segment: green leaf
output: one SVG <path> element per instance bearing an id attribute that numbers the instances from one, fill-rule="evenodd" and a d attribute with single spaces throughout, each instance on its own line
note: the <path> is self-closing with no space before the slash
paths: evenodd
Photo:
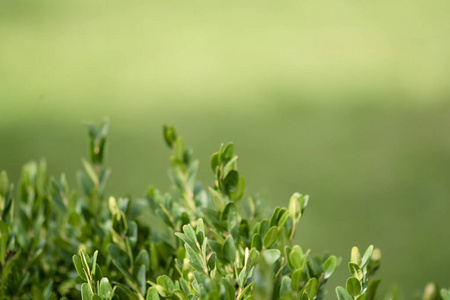
<path id="1" fill-rule="evenodd" d="M 99 285 L 99 290 L 98 294 L 103 298 L 110 299 L 112 295 L 112 288 L 107 278 L 102 278 Z"/>
<path id="2" fill-rule="evenodd" d="M 450 291 L 443 289 L 441 289 L 440 294 L 443 299 L 444 300 L 450 300 Z"/>
<path id="3" fill-rule="evenodd" d="M 373 245 L 370 245 L 364 254 L 361 261 L 361 268 L 364 268 L 368 263 L 372 255 L 374 249 Z"/>
<path id="4" fill-rule="evenodd" d="M 254 248 L 252 248 L 252 249 L 248 251 L 248 257 L 245 264 L 249 272 L 257 263 L 259 258 L 260 253 Z M 248 248 L 245 249 L 248 250 Z"/>
<path id="5" fill-rule="evenodd" d="M 361 285 L 358 279 L 351 277 L 353 278 L 348 278 L 347 282 L 346 283 L 346 289 L 349 294 L 355 297 L 359 295 L 361 291 Z"/>
<path id="6" fill-rule="evenodd" d="M 1 171 L 0 174 L 0 195 L 4 195 L 3 196 L 8 192 L 9 186 L 9 180 L 6 172 L 5 171 Z"/>
<path id="7" fill-rule="evenodd" d="M 222 251 L 225 258 L 229 263 L 233 263 L 235 259 L 236 254 L 236 250 L 234 240 L 232 236 L 228 236 L 224 243 Z"/>
<path id="8" fill-rule="evenodd" d="M 91 272 L 94 276 L 96 273 L 97 262 L 98 250 L 96 250 L 93 255 L 92 264 L 92 268 Z"/>
<path id="9" fill-rule="evenodd" d="M 278 249 L 268 249 L 263 251 L 263 256 L 265 260 L 265 262 L 269 265 L 271 265 L 280 257 L 281 253 Z"/>
<path id="10" fill-rule="evenodd" d="M 289 211 L 285 211 L 278 220 L 278 228 L 281 228 L 286 222 L 290 215 L 290 212 Z"/>
<path id="11" fill-rule="evenodd" d="M 330 256 L 324 263 L 322 267 L 322 271 L 324 275 L 324 279 L 328 279 L 334 272 L 336 268 L 337 264 L 337 258 L 334 256 Z"/>
<path id="12" fill-rule="evenodd" d="M 221 216 L 221 223 L 223 227 L 227 229 L 228 232 L 231 232 L 233 228 L 237 225 L 238 220 L 237 219 L 237 209 L 233 202 L 229 202 L 226 206 Z"/>
<path id="13" fill-rule="evenodd" d="M 190 265 L 196 270 L 200 272 L 203 272 L 204 270 L 203 264 L 202 262 L 201 255 L 199 251 L 193 249 L 189 244 L 185 243 L 185 247 L 188 255 Z"/>
<path id="14" fill-rule="evenodd" d="M 98 176 L 93 167 L 89 162 L 84 159 L 82 159 L 82 162 L 84 166 L 86 172 L 90 179 L 94 184 L 95 186 L 99 186 L 99 181 Z"/>
<path id="15" fill-rule="evenodd" d="M 184 146 L 184 142 L 182 138 L 183 137 L 177 137 L 173 145 L 174 153 L 175 158 L 180 162 L 183 162 L 184 160 L 185 149 Z"/>
<path id="16" fill-rule="evenodd" d="M 145 265 L 147 272 L 150 268 L 150 258 L 148 253 L 146 250 L 142 249 L 137 256 L 134 261 L 136 266 Z"/>
<path id="17" fill-rule="evenodd" d="M 234 170 L 231 170 L 226 176 L 223 183 L 224 187 L 224 192 L 226 195 L 230 195 L 236 191 L 239 180 L 239 175 L 238 171 Z"/>
<path id="18" fill-rule="evenodd" d="M 263 244 L 265 248 L 269 248 L 274 244 L 277 239 L 278 235 L 278 230 L 277 226 L 274 226 L 270 228 L 268 232 L 264 238 Z"/>
<path id="19" fill-rule="evenodd" d="M 215 190 L 213 188 L 209 187 L 209 190 L 212 196 L 214 202 L 218 211 L 221 212 L 222 212 L 225 206 L 225 200 L 222 195 Z"/>
<path id="20" fill-rule="evenodd" d="M 362 270 L 361 269 L 357 264 L 353 263 L 349 263 L 348 265 L 350 273 L 351 273 L 353 277 L 359 279 L 357 280 L 362 280 L 364 275 Z"/>
<path id="21" fill-rule="evenodd" d="M 381 280 L 377 279 L 379 280 L 373 280 L 369 281 L 369 283 L 367 289 L 367 295 L 366 300 L 375 300 L 376 293 L 379 285 L 381 282 Z"/>
<path id="22" fill-rule="evenodd" d="M 93 293 L 88 283 L 83 283 L 81 287 L 81 292 L 82 300 L 91 300 Z"/>
<path id="23" fill-rule="evenodd" d="M 103 300 L 99 295 L 95 294 L 93 294 L 91 298 L 91 300 Z"/>
<path id="24" fill-rule="evenodd" d="M 362 261 L 360 252 L 358 248 L 357 247 L 353 247 L 351 253 L 351 263 L 353 263 L 359 266 L 360 266 Z"/>
<path id="25" fill-rule="evenodd" d="M 75 266 L 77 272 L 79 276 L 82 280 L 87 281 L 86 275 L 84 270 L 83 267 L 80 257 L 77 255 L 73 255 L 73 262 Z"/>
<path id="26" fill-rule="evenodd" d="M 236 186 L 234 191 L 232 192 L 231 192 L 230 196 L 232 200 L 237 200 L 241 199 L 245 192 L 245 181 L 244 177 L 241 176 L 240 175 Z"/>
<path id="27" fill-rule="evenodd" d="M 139 268 L 139 270 L 136 277 L 137 285 L 140 293 L 143 295 L 145 294 L 146 286 L 146 269 L 145 265 L 141 265 Z"/>
<path id="28" fill-rule="evenodd" d="M 302 250 L 300 246 L 296 245 L 297 246 L 294 246 L 289 255 L 289 260 L 291 265 L 296 269 L 298 269 L 302 267 L 303 263 L 303 254 Z"/>
<path id="29" fill-rule="evenodd" d="M 253 248 L 257 249 L 259 251 L 263 250 L 262 249 L 262 243 L 261 238 L 259 234 L 254 234 L 252 239 L 251 246 Z"/>
<path id="30" fill-rule="evenodd" d="M 147 292 L 146 300 L 160 300 L 160 297 L 156 289 L 157 288 L 151 287 L 150 287 Z"/>
<path id="31" fill-rule="evenodd" d="M 1 220 L 0 221 L 0 260 L 2 264 L 4 264 L 5 260 L 6 253 L 9 236 L 9 232 L 7 224 Z"/>
<path id="32" fill-rule="evenodd" d="M 300 288 L 300 284 L 307 279 L 306 278 L 304 275 L 303 270 L 304 269 L 298 269 L 291 273 L 291 286 L 294 291 L 298 291 Z"/>
<path id="33" fill-rule="evenodd" d="M 288 211 L 291 218 L 296 223 L 301 216 L 301 206 L 300 199 L 301 195 L 298 193 L 296 193 L 292 195 L 290 199 Z"/>
<path id="34" fill-rule="evenodd" d="M 216 268 L 216 254 L 214 251 L 210 256 L 207 263 L 207 266 L 209 270 L 212 270 Z"/>
<path id="35" fill-rule="evenodd" d="M 282 296 L 282 297 L 288 294 L 292 293 L 291 282 L 291 278 L 287 277 L 288 276 L 283 276 L 281 283 L 280 292 L 280 296 Z"/>
<path id="36" fill-rule="evenodd" d="M 174 143 L 177 137 L 175 130 L 172 126 L 170 126 L 164 125 L 163 129 L 163 133 L 164 139 L 167 145 L 171 148 L 173 147 L 173 143 Z"/>
<path id="37" fill-rule="evenodd" d="M 220 154 L 218 151 L 211 156 L 210 164 L 212 169 L 214 173 L 215 172 L 217 167 L 219 166 L 221 162 L 220 158 Z"/>
<path id="38" fill-rule="evenodd" d="M 237 296 L 237 300 L 240 300 L 247 294 L 248 290 L 249 292 L 252 286 L 253 286 L 254 282 L 253 282 L 249 284 L 242 290 L 242 292 L 239 296 L 238 298 Z M 248 299 L 247 297 L 246 299 Z"/>
<path id="39" fill-rule="evenodd" d="M 338 299 L 339 300 L 354 300 L 354 299 L 344 288 L 339 286 L 339 287 L 336 288 L 336 292 Z"/>
<path id="40" fill-rule="evenodd" d="M 368 294 L 364 293 L 360 295 L 355 299 L 358 300 L 367 300 L 367 295 Z"/>
<path id="41" fill-rule="evenodd" d="M 197 242 L 196 234 L 191 224 L 188 224 L 183 226 L 183 231 L 188 239 L 192 244 L 196 246 L 198 241 Z"/>
<path id="42" fill-rule="evenodd" d="M 109 244 L 107 247 L 108 252 L 110 255 L 112 259 L 114 265 L 119 269 L 121 273 L 127 277 L 130 281 L 134 281 L 131 275 L 128 270 L 129 268 L 129 264 L 128 257 L 127 253 L 122 250 L 117 246 L 114 244 Z"/>
<path id="43" fill-rule="evenodd" d="M 221 158 L 225 163 L 229 161 L 233 158 L 234 146 L 234 144 L 232 143 L 228 143 L 224 149 L 221 155 Z"/>
<path id="44" fill-rule="evenodd" d="M 314 299 L 314 298 L 317 293 L 318 289 L 318 285 L 317 278 L 312 278 L 310 279 L 309 279 L 305 286 L 303 290 L 303 293 L 307 293 L 310 299 Z"/>
<path id="45" fill-rule="evenodd" d="M 225 292 L 224 296 L 225 300 L 234 300 L 235 296 L 235 291 L 234 287 L 229 278 L 223 277 L 221 280 L 222 285 L 224 288 Z"/>
<path id="46" fill-rule="evenodd" d="M 179 300 L 189 300 L 188 296 L 181 290 L 177 289 L 179 290 L 174 290 L 173 293 Z"/>

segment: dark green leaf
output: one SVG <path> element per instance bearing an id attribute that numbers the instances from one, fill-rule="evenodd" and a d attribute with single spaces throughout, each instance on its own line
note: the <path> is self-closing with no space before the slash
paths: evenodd
<path id="1" fill-rule="evenodd" d="M 235 259 L 236 252 L 234 240 L 233 240 L 232 236 L 228 236 L 224 243 L 222 253 L 223 251 L 223 255 L 225 258 L 229 263 L 233 263 Z"/>
<path id="2" fill-rule="evenodd" d="M 173 147 L 173 143 L 174 143 L 177 137 L 176 133 L 174 128 L 170 126 L 164 125 L 163 129 L 163 133 L 164 139 L 167 145 L 171 148 Z"/>

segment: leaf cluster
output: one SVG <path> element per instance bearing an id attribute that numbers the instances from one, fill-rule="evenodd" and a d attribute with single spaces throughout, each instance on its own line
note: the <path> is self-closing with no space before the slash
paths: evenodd
<path id="1" fill-rule="evenodd" d="M 81 193 L 70 188 L 64 175 L 56 178 L 47 175 L 45 160 L 24 165 L 16 196 L 5 172 L 0 173 L 0 254 L 1 270 L 0 299 L 82 299 L 86 300 L 135 299 L 178 299 L 182 300 L 209 299 L 293 299 L 310 300 L 324 298 L 327 281 L 340 263 L 340 259 L 332 255 L 315 255 L 294 243 L 296 233 L 309 201 L 308 195 L 294 193 L 284 207 L 277 207 L 272 211 L 264 211 L 260 197 L 245 195 L 245 180 L 238 170 L 238 159 L 232 143 L 224 144 L 211 156 L 212 184 L 204 187 L 197 179 L 199 163 L 172 126 L 163 127 L 163 138 L 171 151 L 169 175 L 174 187 L 168 192 L 162 192 L 150 185 L 144 198 L 118 197 L 105 197 L 105 190 L 110 171 L 105 165 L 108 125 L 106 120 L 97 127 L 87 123 L 89 138 L 89 160 L 82 160 L 83 169 L 77 175 Z M 379 281 L 371 280 L 379 266 L 379 251 L 371 246 L 361 258 L 358 248 L 353 248 L 349 268 L 352 275 L 347 281 L 346 288 L 337 287 L 338 299 L 360 299 L 373 300 Z"/>

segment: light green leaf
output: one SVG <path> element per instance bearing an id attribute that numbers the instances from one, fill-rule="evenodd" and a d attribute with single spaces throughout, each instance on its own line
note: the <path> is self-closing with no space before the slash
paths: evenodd
<path id="1" fill-rule="evenodd" d="M 300 288 L 300 283 L 306 280 L 306 278 L 303 273 L 303 269 L 298 269 L 291 273 L 291 284 L 292 290 L 296 291 L 297 292 Z"/>
<path id="2" fill-rule="evenodd" d="M 278 249 L 267 249 L 262 252 L 266 263 L 269 265 L 271 265 L 279 258 L 281 253 L 280 252 Z"/>
<path id="3" fill-rule="evenodd" d="M 299 197 L 300 199 L 301 195 L 297 193 L 296 193 L 292 195 L 290 199 L 289 206 L 288 210 L 291 218 L 296 223 L 301 216 L 301 209 Z"/>
<path id="4" fill-rule="evenodd" d="M 93 293 L 88 283 L 83 283 L 81 287 L 81 292 L 82 300 L 91 300 Z"/>
<path id="5" fill-rule="evenodd" d="M 307 293 L 309 298 L 311 299 L 315 299 L 314 298 L 317 293 L 318 288 L 317 283 L 318 285 L 317 278 L 310 278 L 303 289 L 303 293 Z"/>
<path id="6" fill-rule="evenodd" d="M 368 263 L 372 255 L 374 249 L 373 245 L 370 245 L 364 254 L 362 258 L 361 267 L 362 268 L 364 268 Z"/>
<path id="7" fill-rule="evenodd" d="M 160 300 L 160 297 L 155 287 L 150 287 L 147 292 L 146 300 Z"/>
<path id="8" fill-rule="evenodd" d="M 351 273 L 353 277 L 359 279 L 357 280 L 362 280 L 364 275 L 362 270 L 361 269 L 357 264 L 353 263 L 349 263 L 348 265 L 350 273 Z"/>
<path id="9" fill-rule="evenodd" d="M 225 200 L 222 195 L 215 190 L 213 188 L 209 187 L 209 190 L 212 196 L 214 202 L 218 211 L 221 212 L 222 212 L 225 206 Z"/>
<path id="10" fill-rule="evenodd" d="M 93 167 L 89 162 L 84 159 L 82 159 L 82 162 L 84 166 L 86 172 L 89 177 L 96 187 L 100 186 L 99 185 L 99 183 L 98 176 Z"/>
<path id="11" fill-rule="evenodd" d="M 324 279 L 328 279 L 334 272 L 336 268 L 337 264 L 337 258 L 334 256 L 330 256 L 325 262 L 322 267 L 322 270 L 324 275 Z"/>
<path id="12" fill-rule="evenodd" d="M 340 287 L 340 286 L 336 288 L 336 293 L 338 297 L 338 300 L 354 300 L 352 296 L 342 287 Z"/>
<path id="13" fill-rule="evenodd" d="M 102 278 L 99 285 L 99 295 L 103 298 L 110 299 L 112 295 L 112 288 L 107 278 Z"/>
<path id="14" fill-rule="evenodd" d="M 290 212 L 289 211 L 285 211 L 281 216 L 278 221 L 278 228 L 281 228 L 286 222 L 290 215 Z"/>
<path id="15" fill-rule="evenodd" d="M 362 261 L 360 252 L 358 248 L 357 247 L 353 247 L 351 251 L 351 257 L 350 262 L 355 264 L 359 266 L 360 266 Z"/>
<path id="16" fill-rule="evenodd" d="M 303 254 L 302 250 L 300 246 L 296 245 L 297 246 L 294 246 L 289 255 L 289 260 L 291 265 L 296 269 L 298 269 L 302 267 L 303 263 Z"/>
<path id="17" fill-rule="evenodd" d="M 450 300 L 450 292 L 449 290 L 441 289 L 440 294 L 443 299 L 444 300 Z"/>

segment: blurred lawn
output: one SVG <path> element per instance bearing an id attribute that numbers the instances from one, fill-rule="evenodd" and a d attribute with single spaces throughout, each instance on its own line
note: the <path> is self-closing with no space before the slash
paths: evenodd
<path id="1" fill-rule="evenodd" d="M 261 0 L 244 3 L 236 1 L 220 2 L 80 1 L 0 1 L 0 169 L 5 169 L 17 180 L 22 164 L 31 159 L 46 157 L 52 175 L 65 171 L 74 187 L 76 170 L 81 168 L 80 158 L 87 154 L 86 132 L 80 123 L 109 116 L 111 127 L 108 163 L 113 169 L 108 192 L 120 195 L 142 196 L 149 183 L 167 190 L 168 152 L 160 135 L 163 123 L 175 124 L 201 162 L 200 178 L 206 185 L 212 182 L 208 156 L 223 142 L 234 141 L 240 158 L 240 170 L 246 178 L 249 194 L 262 190 L 274 205 L 286 205 L 292 192 L 310 193 L 311 199 L 298 239 L 302 246 L 318 253 L 328 250 L 347 259 L 353 244 L 365 248 L 371 243 L 383 249 L 382 287 L 399 284 L 406 293 L 406 299 L 419 299 L 420 291 L 428 280 L 434 280 L 447 287 L 450 274 L 448 217 L 450 193 L 450 101 L 450 36 L 449 5 L 447 1 L 418 1 L 338 2 L 332 1 L 274 2 Z M 328 299 L 335 299 L 333 285 L 343 285 L 348 272 L 345 263 L 330 283 Z"/>

